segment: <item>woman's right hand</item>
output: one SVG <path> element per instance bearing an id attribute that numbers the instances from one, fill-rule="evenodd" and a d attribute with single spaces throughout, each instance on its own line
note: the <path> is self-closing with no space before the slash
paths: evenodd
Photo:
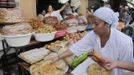
<path id="1" fill-rule="evenodd" d="M 55 57 L 54 57 L 49 60 L 53 60 L 51 61 L 56 62 L 60 60 L 59 57 L 59 56 Z"/>
<path id="2" fill-rule="evenodd" d="M 111 70 L 118 67 L 118 61 L 111 60 L 107 59 L 103 65 L 104 65 L 104 66 L 107 70 Z"/>

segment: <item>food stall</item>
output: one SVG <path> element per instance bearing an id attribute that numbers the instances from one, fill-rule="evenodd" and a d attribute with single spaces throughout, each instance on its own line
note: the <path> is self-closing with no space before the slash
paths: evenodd
<path id="1" fill-rule="evenodd" d="M 71 46 L 83 38 L 90 30 L 86 30 L 86 25 L 87 21 L 83 20 L 83 14 L 78 16 L 70 15 L 65 18 L 60 22 L 58 22 L 57 17 L 53 16 L 44 18 L 44 19 L 45 20 L 41 21 L 37 19 L 36 10 L 36 0 L 20 0 L 19 6 L 16 8 L 0 8 L 0 21 L 1 29 L 2 45 L 4 53 L 3 57 L 4 57 L 3 63 L 3 67 L 4 75 L 8 75 L 13 74 L 9 72 L 8 61 L 8 55 L 7 51 L 13 49 L 15 50 L 15 68 L 17 68 L 17 71 L 19 75 L 71 75 L 71 73 L 74 73 L 78 75 L 95 75 L 93 74 L 100 75 L 111 75 L 114 73 L 105 69 L 100 65 L 97 63 L 101 63 L 104 62 L 103 57 L 98 53 L 93 50 L 89 50 L 89 52 L 86 52 L 79 56 L 72 55 L 72 56 L 63 59 L 56 62 L 54 62 L 50 59 L 57 57 L 65 51 Z M 83 2 L 85 0 L 81 0 L 85 5 L 81 5 L 81 12 L 86 12 L 85 6 L 86 8 L 87 6 L 87 0 Z M 90 59 L 88 57 L 90 56 L 94 56 L 94 58 Z M 94 64 L 89 64 L 91 63 L 96 63 Z"/>
<path id="2" fill-rule="evenodd" d="M 43 22 L 38 20 L 36 17 L 35 6 L 35 1 L 36 0 L 27 2 L 26 0 L 23 1 L 21 0 L 18 7 L 12 8 L 0 8 L 0 14 L 1 18 L 0 22 L 2 27 L 1 30 L 1 36 L 3 39 L 3 48 L 4 54 L 3 67 L 4 75 L 8 74 L 12 74 L 9 70 L 8 59 L 8 55 L 7 50 L 8 52 L 11 48 L 15 49 L 15 58 L 13 58 L 17 64 L 19 74 L 23 74 L 24 70 L 24 69 L 32 75 L 40 75 L 44 73 L 46 74 L 44 75 L 50 74 L 57 75 L 61 75 L 69 73 L 70 68 L 69 66 L 73 60 L 75 56 L 74 55 L 64 60 L 60 60 L 59 62 L 52 64 L 52 61 L 47 61 L 47 59 L 49 59 L 52 57 L 57 56 L 67 49 L 70 42 L 76 42 L 82 38 L 87 32 L 86 30 L 85 32 L 86 27 L 82 25 L 80 26 L 78 26 L 78 22 L 76 21 L 76 23 L 71 22 L 71 20 L 75 20 L 77 19 L 70 18 L 70 17 L 66 19 L 61 23 L 56 22 L 55 17 L 47 17 Z M 37 69 L 34 67 L 38 67 Z M 50 70 L 48 69 L 49 67 L 50 69 Z M 40 73 L 40 74 L 37 73 L 41 72 Z M 27 12 L 26 10 L 27 8 Z"/>

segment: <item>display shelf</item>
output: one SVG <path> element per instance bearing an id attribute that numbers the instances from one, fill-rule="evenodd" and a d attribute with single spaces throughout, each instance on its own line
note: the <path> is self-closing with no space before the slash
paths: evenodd
<path id="1" fill-rule="evenodd" d="M 5 25 L 3 26 L 7 25 L 11 25 L 16 24 L 21 22 L 0 22 L 0 25 Z"/>
<path id="2" fill-rule="evenodd" d="M 34 39 L 31 39 L 30 43 L 28 45 L 17 47 L 12 47 L 8 46 L 5 40 L 3 38 L 3 48 L 4 54 L 2 56 L 5 58 L 2 60 L 6 61 L 2 63 L 6 66 L 3 66 L 4 71 L 4 75 L 8 75 L 12 74 L 9 72 L 8 65 L 9 64 L 8 61 L 10 60 L 7 60 L 7 50 L 8 52 L 11 48 L 15 50 L 15 53 L 16 57 L 14 58 L 17 64 L 16 64 L 18 69 L 19 75 L 21 75 L 22 71 L 21 73 L 21 67 L 23 67 L 25 68 L 24 69 L 28 70 L 28 67 L 25 67 L 27 65 L 24 66 L 24 64 L 23 62 L 21 66 L 20 63 L 21 62 L 18 56 L 21 52 L 27 51 L 35 48 L 39 48 L 45 46 L 43 45 L 48 44 L 57 40 L 62 39 L 62 37 L 58 38 L 55 38 L 54 40 L 46 42 L 39 42 Z"/>
<path id="3" fill-rule="evenodd" d="M 29 64 L 25 62 L 20 62 L 18 63 L 19 65 L 20 66 L 28 71 L 30 71 L 30 64 Z"/>
<path id="4" fill-rule="evenodd" d="M 21 68 L 22 69 L 24 69 L 28 72 L 30 73 L 30 64 L 29 64 L 25 62 L 20 62 L 19 65 Z M 72 71 L 69 67 L 68 71 L 63 75 L 72 75 L 71 72 Z M 23 70 L 21 70 L 21 71 L 22 71 Z"/>
<path id="5" fill-rule="evenodd" d="M 0 8 L 13 8 L 17 6 L 15 5 L 11 5 L 13 6 L 7 5 L 5 6 L 0 6 Z"/>

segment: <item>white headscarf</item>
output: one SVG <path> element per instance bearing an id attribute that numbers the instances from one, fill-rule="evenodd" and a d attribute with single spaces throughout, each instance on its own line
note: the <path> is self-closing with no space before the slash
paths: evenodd
<path id="1" fill-rule="evenodd" d="M 97 9 L 94 13 L 93 15 L 106 22 L 113 27 L 117 28 L 118 21 L 119 19 L 118 20 L 119 13 L 116 13 L 111 9 L 107 7 L 102 7 L 98 9 Z"/>

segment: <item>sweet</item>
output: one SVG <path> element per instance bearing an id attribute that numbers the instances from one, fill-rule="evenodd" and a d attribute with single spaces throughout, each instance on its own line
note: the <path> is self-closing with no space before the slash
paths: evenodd
<path id="1" fill-rule="evenodd" d="M 44 23 L 41 21 L 37 19 L 33 19 L 33 18 L 28 21 L 28 22 L 34 29 L 38 29 L 40 27 L 44 26 Z"/>
<path id="2" fill-rule="evenodd" d="M 24 21 L 23 17 L 22 17 L 20 9 L 16 8 L 12 8 L 8 9 L 4 8 L 0 8 L 0 23 L 13 23 L 20 22 Z"/>
<path id="3" fill-rule="evenodd" d="M 101 65 L 95 64 L 91 64 L 88 68 L 87 73 L 88 71 L 88 75 L 110 75 L 110 71 L 107 70 L 100 66 Z"/>
<path id="4" fill-rule="evenodd" d="M 36 31 L 36 33 L 50 33 L 56 31 L 53 27 L 48 25 L 43 25 L 45 26 L 39 27 Z"/>
<path id="5" fill-rule="evenodd" d="M 4 26 L 2 29 L 2 34 L 5 35 L 13 36 L 14 35 L 20 35 L 27 34 L 33 32 L 33 28 L 27 23 L 19 23 L 17 24 Z"/>
<path id="6" fill-rule="evenodd" d="M 48 16 L 50 17 L 45 17 L 45 19 L 43 21 L 44 23 L 50 25 L 54 25 L 58 24 L 58 20 L 57 17 L 53 16 Z"/>

